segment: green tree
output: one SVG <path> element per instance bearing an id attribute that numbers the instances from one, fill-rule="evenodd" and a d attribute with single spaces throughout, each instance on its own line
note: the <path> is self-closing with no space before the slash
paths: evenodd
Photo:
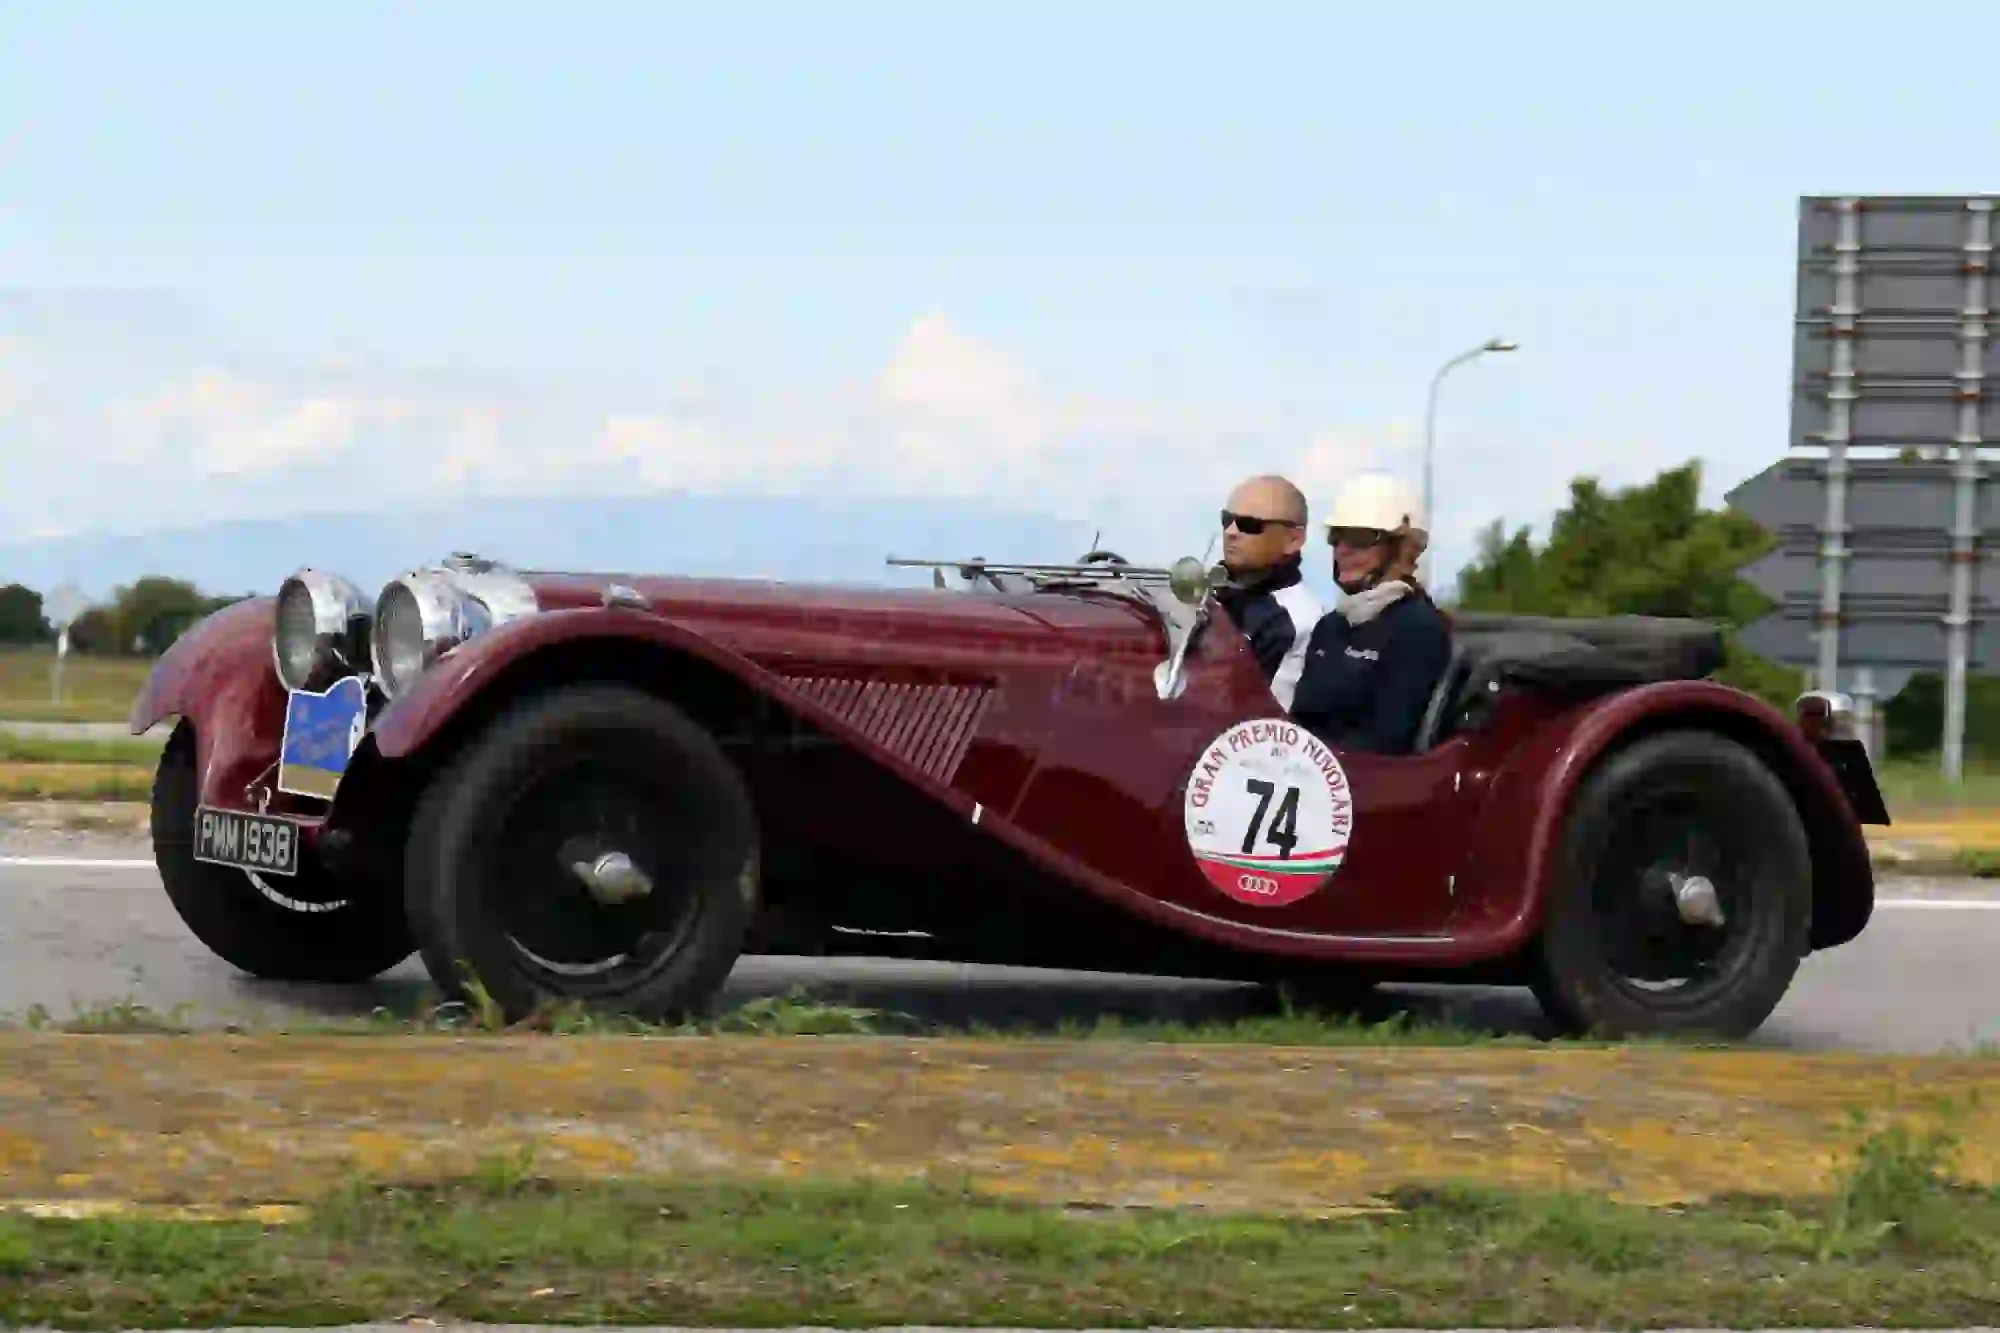
<path id="1" fill-rule="evenodd" d="M 1934 755 L 1941 749 L 1945 709 L 1943 674 L 1936 672 L 1914 674 L 1904 689 L 1884 706 L 1885 748 L 1891 754 L 1911 758 L 1921 755 Z M 1966 757 L 1988 763 L 2000 757 L 2000 679 L 1969 674 L 1966 683 L 1966 713 L 1964 741 Z"/>
<path id="2" fill-rule="evenodd" d="M 106 605 L 95 607 L 78 618 L 71 630 L 72 647 L 78 652 L 98 656 L 157 656 L 200 619 L 241 599 L 233 596 L 215 596 L 203 593 L 192 582 L 148 574 L 130 585 L 117 587 Z"/>
<path id="3" fill-rule="evenodd" d="M 95 605 L 81 614 L 70 627 L 70 645 L 73 652 L 93 656 L 111 656 L 122 655 L 128 647 L 120 640 L 118 620 L 114 608 Z"/>
<path id="4" fill-rule="evenodd" d="M 29 644 L 45 642 L 52 637 L 52 630 L 43 614 L 43 599 L 41 594 L 19 583 L 12 583 L 0 588 L 0 643 L 15 644 Z"/>
<path id="5" fill-rule="evenodd" d="M 1727 509 L 1707 510 L 1700 505 L 1701 464 L 1694 460 L 1640 485 L 1608 491 L 1593 477 L 1572 480 L 1568 505 L 1555 516 L 1547 542 L 1538 546 L 1525 526 L 1508 533 L 1499 521 L 1483 532 L 1478 555 L 1461 573 L 1455 605 L 1465 610 L 1565 617 L 1636 615 L 1698 618 L 1719 625 L 1729 642 L 1729 660 L 1717 677 L 1786 706 L 1803 687 L 1803 672 L 1752 656 L 1736 646 L 1733 631 L 1766 613 L 1774 605 L 1736 573 L 1770 547 L 1773 537 L 1747 517 Z"/>
<path id="6" fill-rule="evenodd" d="M 187 628 L 205 614 L 210 600 L 191 582 L 157 576 L 147 576 L 115 591 L 113 601 L 121 642 L 119 650 L 154 656 L 163 651 Z"/>

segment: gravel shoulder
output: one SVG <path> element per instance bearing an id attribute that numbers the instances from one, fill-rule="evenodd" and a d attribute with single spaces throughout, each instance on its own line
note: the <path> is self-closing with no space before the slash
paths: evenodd
<path id="1" fill-rule="evenodd" d="M 1950 1118 L 1966 1181 L 2000 1184 L 2000 1059 L 1815 1055 L 1652 1048 L 1281 1048 L 1118 1041 L 485 1035 L 84 1035 L 18 1030 L 0 1034 L 0 1167 L 12 1196 L 224 1203 L 310 1200 L 357 1172 L 421 1180 L 467 1174 L 483 1159 L 531 1151 L 538 1170 L 584 1180 L 708 1172 L 732 1178 L 945 1179 L 1036 1202 L 1223 1206 L 1285 1212 L 1361 1203 L 1394 1186 L 1467 1182 L 1512 1189 L 1576 1189 L 1635 1204 L 1695 1201 L 1748 1188 L 1782 1195 L 1823 1191 L 1859 1136 L 1854 1113 Z"/>

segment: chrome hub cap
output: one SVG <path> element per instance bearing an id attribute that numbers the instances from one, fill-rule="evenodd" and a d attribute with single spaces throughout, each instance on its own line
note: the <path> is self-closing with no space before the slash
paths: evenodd
<path id="1" fill-rule="evenodd" d="M 1726 923 L 1715 884 L 1706 877 L 1699 875 L 1682 876 L 1677 874 L 1672 876 L 1674 900 L 1681 920 L 1689 925 L 1719 927 Z"/>
<path id="2" fill-rule="evenodd" d="M 653 887 L 650 879 L 625 852 L 612 850 L 602 853 L 593 860 L 573 862 L 570 868 L 582 881 L 590 896 L 599 903 L 606 905 L 618 905 L 649 894 Z"/>

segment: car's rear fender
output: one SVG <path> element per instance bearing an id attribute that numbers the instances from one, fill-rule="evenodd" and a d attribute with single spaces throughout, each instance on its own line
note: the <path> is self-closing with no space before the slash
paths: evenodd
<path id="1" fill-rule="evenodd" d="M 1583 781 L 1617 751 L 1648 736 L 1676 728 L 1710 729 L 1746 745 L 1768 765 L 1793 797 L 1809 840 L 1813 861 L 1814 920 L 1811 941 L 1815 949 L 1831 948 L 1857 937 L 1872 915 L 1875 890 L 1872 863 L 1864 837 L 1832 770 L 1793 721 L 1761 698 L 1705 680 L 1658 683 L 1613 694 L 1554 719 L 1520 746 L 1493 777 L 1477 827 L 1483 831 L 1475 851 L 1485 891 L 1467 895 L 1468 914 L 1459 924 L 1460 934 L 1485 937 L 1490 953 L 1525 947 L 1538 928 L 1570 804 Z"/>

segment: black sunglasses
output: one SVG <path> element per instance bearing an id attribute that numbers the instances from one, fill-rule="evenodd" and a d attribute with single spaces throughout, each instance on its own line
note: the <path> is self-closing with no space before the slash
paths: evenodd
<path id="1" fill-rule="evenodd" d="M 1330 527 L 1327 532 L 1328 545 L 1337 547 L 1345 545 L 1358 549 L 1368 549 L 1385 543 L 1390 537 L 1389 533 L 1380 529 L 1360 527 Z"/>
<path id="2" fill-rule="evenodd" d="M 1262 534 L 1268 526 L 1299 527 L 1303 525 L 1293 520 L 1260 517 L 1235 513 L 1224 509 L 1220 514 L 1222 528 L 1226 530 L 1233 525 L 1242 533 L 1253 536 Z"/>

